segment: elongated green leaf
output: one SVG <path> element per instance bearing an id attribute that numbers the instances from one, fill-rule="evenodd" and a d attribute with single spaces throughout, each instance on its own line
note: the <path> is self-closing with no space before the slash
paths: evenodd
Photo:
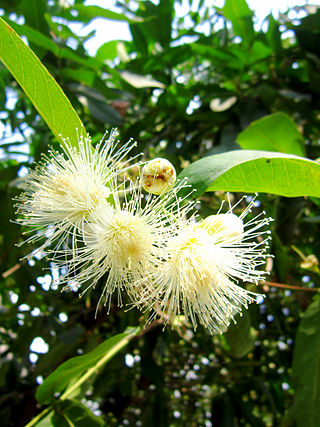
<path id="1" fill-rule="evenodd" d="M 224 16 L 232 22 L 233 29 L 235 34 L 239 35 L 244 41 L 249 42 L 251 41 L 254 35 L 254 30 L 253 26 L 252 17 L 253 13 L 249 8 L 245 0 L 226 0 L 223 8 L 223 12 Z"/>
<path id="2" fill-rule="evenodd" d="M 71 426 L 78 427 L 103 427 L 105 424 L 102 418 L 96 416 L 92 413 L 90 409 L 81 403 L 73 399 L 69 399 L 67 400 L 61 400 L 56 403 L 56 408 L 59 412 L 55 414 L 52 418 L 52 422 L 55 427 Z"/>
<path id="3" fill-rule="evenodd" d="M 45 16 L 46 11 L 47 13 L 48 2 L 45 0 L 24 0 L 19 2 L 17 9 L 18 9 L 17 14 L 23 14 L 28 25 L 36 29 L 45 34 L 49 34 L 49 27 L 46 21 Z"/>
<path id="4" fill-rule="evenodd" d="M 129 22 L 134 21 L 129 18 L 124 14 L 115 12 L 111 10 L 99 6 L 89 5 L 88 6 L 80 4 L 75 4 L 70 11 L 68 10 L 66 14 L 68 20 L 78 21 L 87 23 L 96 18 L 104 18 L 112 20 L 121 21 L 125 21 Z M 72 16 L 71 10 L 76 12 Z"/>
<path id="5" fill-rule="evenodd" d="M 19 34 L 23 35 L 27 37 L 28 41 L 34 43 L 43 48 L 52 52 L 57 56 L 60 50 L 59 46 L 51 39 L 39 31 L 25 24 L 18 24 L 15 22 L 10 20 L 10 26 Z"/>
<path id="6" fill-rule="evenodd" d="M 298 329 L 294 351 L 292 373 L 295 384 L 295 399 L 292 407 L 290 413 L 296 422 L 298 427 L 318 427 L 320 424 L 320 413 L 319 409 L 320 399 L 320 299 L 316 299 L 307 309 L 301 322 Z"/>
<path id="7" fill-rule="evenodd" d="M 119 351 L 139 332 L 139 328 L 129 328 L 128 330 L 109 339 L 101 344 L 95 349 L 88 354 L 72 358 L 61 365 L 51 374 L 50 374 L 38 388 L 36 393 L 36 397 L 40 404 L 50 403 L 56 393 L 62 392 L 72 381 L 74 386 L 74 384 L 77 379 L 85 374 L 89 375 L 87 371 L 91 369 L 96 370 L 114 356 Z"/>
<path id="8" fill-rule="evenodd" d="M 250 150 L 236 150 L 207 157 L 193 163 L 183 170 L 179 177 L 180 178 L 188 177 L 188 182 L 192 187 L 196 189 L 195 196 L 199 196 L 206 191 L 218 191 L 254 192 L 271 193 L 289 197 L 308 196 L 320 197 L 320 165 L 316 162 L 297 156 L 271 152 Z M 187 194 L 188 189 L 184 190 Z"/>
<path id="9" fill-rule="evenodd" d="M 266 38 L 269 44 L 274 50 L 274 51 L 278 53 L 282 49 L 281 42 L 281 33 L 279 29 L 280 24 L 275 20 L 271 12 L 270 15 L 267 17 L 268 21 L 268 30 L 266 33 Z"/>
<path id="10" fill-rule="evenodd" d="M 77 145 L 77 131 L 85 133 L 83 125 L 80 119 L 60 87 L 35 55 L 8 24 L 0 18 L 0 59 L 12 74 L 32 102 L 55 136 L 60 139 L 59 134 L 69 138 L 73 145 Z"/>
<path id="11" fill-rule="evenodd" d="M 52 413 L 50 412 L 46 417 L 42 419 L 38 422 L 36 424 L 37 427 L 52 427 Z M 61 423 L 61 427 L 64 427 L 63 423 L 62 425 Z M 68 427 L 70 427 L 69 425 Z"/>
<path id="12" fill-rule="evenodd" d="M 256 149 L 270 151 L 279 152 L 301 156 L 305 155 L 304 141 L 300 132 L 296 125 L 290 117 L 282 112 L 278 112 L 251 123 L 250 126 L 238 135 L 237 141 L 240 146 L 245 149 L 256 150 Z"/>

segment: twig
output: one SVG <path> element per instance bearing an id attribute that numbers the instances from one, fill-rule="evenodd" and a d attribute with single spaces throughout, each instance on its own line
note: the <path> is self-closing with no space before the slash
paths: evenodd
<path id="1" fill-rule="evenodd" d="M 163 324 L 163 319 L 155 319 L 153 322 L 143 329 L 141 331 L 137 336 L 137 338 L 139 338 L 141 337 L 151 330 L 158 326 Z"/>
<path id="2" fill-rule="evenodd" d="M 320 292 L 320 288 L 307 288 L 299 286 L 283 284 L 275 282 L 264 281 L 264 282 L 260 284 L 263 286 L 274 287 L 287 289 L 291 289 L 300 291 L 315 292 Z"/>
<path id="3" fill-rule="evenodd" d="M 18 263 L 12 267 L 3 273 L 2 272 L 2 277 L 5 279 L 6 278 L 12 274 L 16 271 L 21 267 L 22 263 Z"/>

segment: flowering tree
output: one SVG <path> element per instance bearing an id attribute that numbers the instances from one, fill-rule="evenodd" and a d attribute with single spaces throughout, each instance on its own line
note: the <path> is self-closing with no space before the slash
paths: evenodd
<path id="1" fill-rule="evenodd" d="M 1 231 L 2 259 L 2 363 L 0 408 L 5 425 L 199 425 L 298 425 L 319 426 L 319 375 L 320 309 L 317 284 L 319 279 L 317 230 L 320 187 L 319 145 L 317 70 L 319 60 L 317 22 L 319 10 L 309 7 L 295 8 L 296 18 L 291 21 L 286 13 L 277 22 L 271 15 L 266 18 L 267 29 L 254 30 L 253 15 L 244 0 L 226 0 L 223 9 L 191 5 L 185 16 L 178 15 L 178 1 L 119 3 L 117 12 L 77 2 L 0 2 L 4 12 L 0 23 L 1 117 L 4 131 L 14 134 L 10 141 L 2 145 L 2 208 L 6 216 L 21 225 L 3 222 Z M 77 21 L 87 24 L 96 16 L 129 23 L 132 42 L 112 41 L 101 46 L 94 57 L 88 56 L 82 45 L 86 38 L 73 33 L 68 24 Z M 121 144 L 114 126 L 120 129 Z M 28 150 L 18 151 L 27 142 Z M 13 197 L 18 210 L 14 215 Z M 27 37 L 28 46 L 19 36 Z"/>

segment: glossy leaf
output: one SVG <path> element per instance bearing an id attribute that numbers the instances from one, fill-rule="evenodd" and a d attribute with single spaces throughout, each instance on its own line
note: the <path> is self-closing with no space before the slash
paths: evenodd
<path id="1" fill-rule="evenodd" d="M 293 359 L 292 374 L 296 391 L 293 405 L 290 412 L 298 426 L 309 427 L 318 427 L 320 424 L 320 413 L 319 409 L 320 395 L 320 299 L 318 298 L 308 307 L 300 323 L 297 333 Z"/>
<path id="2" fill-rule="evenodd" d="M 304 141 L 300 132 L 293 120 L 287 115 L 281 112 L 278 112 L 251 123 L 250 126 L 238 135 L 237 142 L 243 149 L 256 150 L 274 151 L 301 156 L 305 156 Z"/>
<path id="3" fill-rule="evenodd" d="M 139 329 L 137 328 L 129 328 L 126 332 L 114 336 L 101 344 L 88 354 L 72 358 L 61 365 L 51 374 L 44 381 L 38 388 L 36 393 L 36 397 L 39 403 L 49 403 L 54 397 L 55 393 L 60 393 L 72 382 L 74 383 L 77 379 L 86 373 L 90 369 L 98 369 L 102 358 L 105 364 L 109 360 L 119 351 L 138 333 Z"/>
<path id="4" fill-rule="evenodd" d="M 60 135 L 68 137 L 73 144 L 77 145 L 77 131 L 85 133 L 83 125 L 80 119 L 60 87 L 44 66 L 35 55 L 8 24 L 4 20 L 0 18 L 0 59 L 9 70 L 20 85 L 58 140 L 60 140 Z"/>
<path id="5" fill-rule="evenodd" d="M 196 190 L 193 196 L 198 197 L 206 191 L 222 191 L 271 193 L 289 197 L 308 196 L 320 197 L 320 164 L 316 162 L 297 156 L 271 152 L 250 150 L 236 150 L 212 156 L 206 157 L 193 163 L 183 170 L 178 178 L 188 178 L 188 183 Z M 184 191 L 187 193 L 188 189 Z"/>

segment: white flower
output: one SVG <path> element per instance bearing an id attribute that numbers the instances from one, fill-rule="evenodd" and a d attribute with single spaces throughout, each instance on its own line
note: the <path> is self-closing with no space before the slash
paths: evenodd
<path id="1" fill-rule="evenodd" d="M 242 220 L 251 209 L 254 202 L 252 201 L 240 218 L 235 219 L 231 209 L 229 213 L 211 217 L 195 225 L 188 221 L 181 224 L 176 235 L 168 239 L 166 249 L 166 258 L 161 264 L 153 277 L 155 288 L 151 293 L 152 303 L 149 295 L 142 293 L 141 300 L 149 300 L 149 304 L 155 306 L 158 313 L 162 314 L 166 322 L 173 322 L 176 316 L 183 314 L 191 321 L 195 330 L 198 322 L 206 327 L 211 334 L 224 332 L 237 313 L 241 313 L 242 306 L 247 308 L 248 303 L 254 302 L 261 295 L 248 291 L 237 285 L 239 279 L 245 282 L 257 283 L 265 277 L 266 273 L 256 268 L 264 264 L 267 256 L 266 250 L 269 237 L 260 237 L 269 231 L 260 231 L 261 227 L 269 223 L 270 219 L 259 216 L 244 224 Z M 252 240 L 259 237 L 260 241 Z"/>
<path id="2" fill-rule="evenodd" d="M 96 147 L 92 148 L 90 138 L 80 136 L 77 148 L 73 147 L 67 139 L 63 139 L 63 154 L 51 151 L 37 167 L 26 176 L 23 186 L 25 191 L 18 199 L 18 214 L 22 216 L 16 221 L 23 225 L 32 227 L 33 234 L 27 241 L 32 242 L 47 237 L 41 248 L 48 246 L 53 242 L 58 240 L 57 249 L 61 246 L 68 235 L 76 246 L 77 235 L 81 234 L 87 217 L 98 205 L 107 201 L 112 202 L 112 194 L 115 178 L 124 172 L 125 168 L 121 166 L 121 162 L 135 144 L 130 141 L 116 151 L 117 145 L 115 141 L 118 134 L 114 129 L 106 141 L 106 135 Z"/>
<path id="3" fill-rule="evenodd" d="M 243 223 L 241 218 L 230 212 L 226 214 L 221 214 L 213 215 L 209 216 L 200 222 L 197 226 L 206 230 L 210 235 L 214 235 L 216 239 L 222 240 L 225 242 L 229 241 L 240 242 L 242 239 L 244 230 Z"/>
<path id="4" fill-rule="evenodd" d="M 180 205 L 181 201 L 177 197 L 177 191 L 186 184 L 181 182 L 177 186 L 162 197 L 142 194 L 140 185 L 133 185 L 130 181 L 129 188 L 119 189 L 113 193 L 114 206 L 105 203 L 100 205 L 87 217 L 83 235 L 85 245 L 75 251 L 71 250 L 71 258 L 68 263 L 69 273 L 65 279 L 66 283 L 74 273 L 78 284 L 91 283 L 81 295 L 92 287 L 96 287 L 97 281 L 107 274 L 97 308 L 102 300 L 105 300 L 105 305 L 110 308 L 111 295 L 116 291 L 118 296 L 118 304 L 122 304 L 121 290 L 125 290 L 137 306 L 141 292 L 150 292 L 144 283 L 152 276 L 162 258 L 166 243 L 169 237 L 176 228 L 175 222 L 180 215 L 185 214 L 191 209 L 194 203 L 189 201 L 181 210 Z"/>

